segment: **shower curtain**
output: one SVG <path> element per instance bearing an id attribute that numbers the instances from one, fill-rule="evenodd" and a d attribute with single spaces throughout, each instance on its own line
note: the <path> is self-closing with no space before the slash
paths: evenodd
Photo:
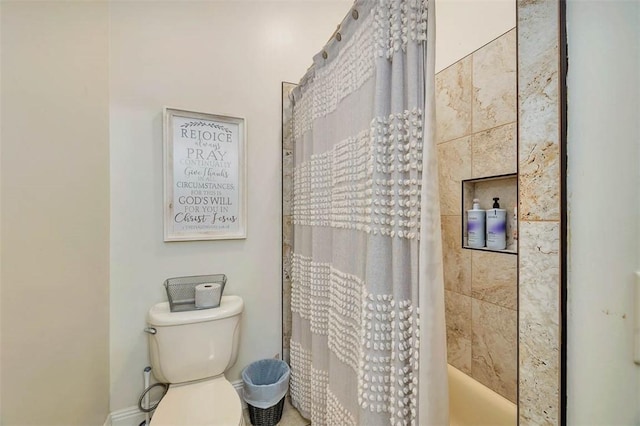
<path id="1" fill-rule="evenodd" d="M 324 50 L 314 57 L 314 63 L 293 92 L 294 167 L 292 284 L 291 401 L 315 425 L 427 425 L 448 424 L 445 333 L 438 188 L 434 139 L 433 83 L 434 11 L 428 0 L 357 0 Z"/>

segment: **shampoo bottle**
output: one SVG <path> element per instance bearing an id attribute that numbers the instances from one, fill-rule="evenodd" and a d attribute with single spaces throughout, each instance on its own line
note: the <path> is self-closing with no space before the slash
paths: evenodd
<path id="1" fill-rule="evenodd" d="M 500 208 L 499 202 L 499 198 L 493 198 L 494 202 L 492 210 L 487 210 L 486 214 L 487 230 L 487 248 L 497 250 L 504 250 L 506 247 L 506 210 Z"/>
<path id="2" fill-rule="evenodd" d="M 486 215 L 485 210 L 480 209 L 478 199 L 473 199 L 473 208 L 468 211 L 467 223 L 468 243 L 468 247 L 479 248 L 485 247 L 485 219 Z"/>

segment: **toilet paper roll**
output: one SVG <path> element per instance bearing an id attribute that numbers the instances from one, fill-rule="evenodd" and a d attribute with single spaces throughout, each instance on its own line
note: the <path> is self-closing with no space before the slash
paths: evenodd
<path id="1" fill-rule="evenodd" d="M 221 296 L 221 285 L 216 283 L 205 283 L 195 286 L 195 306 L 199 309 L 219 307 Z"/>

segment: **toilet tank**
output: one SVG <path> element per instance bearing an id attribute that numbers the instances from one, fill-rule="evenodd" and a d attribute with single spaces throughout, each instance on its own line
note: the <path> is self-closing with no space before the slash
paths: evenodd
<path id="1" fill-rule="evenodd" d="M 155 330 L 155 334 L 149 334 L 149 352 L 154 375 L 159 381 L 167 383 L 181 383 L 221 375 L 236 362 L 238 351 L 240 317 L 243 310 L 243 300 L 237 296 L 223 296 L 219 307 L 215 308 L 181 312 L 170 312 L 169 303 L 165 302 L 154 305 L 147 313 L 147 324 Z"/>

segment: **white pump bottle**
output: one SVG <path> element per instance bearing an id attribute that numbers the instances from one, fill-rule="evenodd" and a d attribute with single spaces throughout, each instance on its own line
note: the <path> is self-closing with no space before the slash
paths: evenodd
<path id="1" fill-rule="evenodd" d="M 467 224 L 468 246 L 474 248 L 481 248 L 485 247 L 485 210 L 479 208 L 479 199 L 473 199 L 473 208 L 468 211 Z"/>

